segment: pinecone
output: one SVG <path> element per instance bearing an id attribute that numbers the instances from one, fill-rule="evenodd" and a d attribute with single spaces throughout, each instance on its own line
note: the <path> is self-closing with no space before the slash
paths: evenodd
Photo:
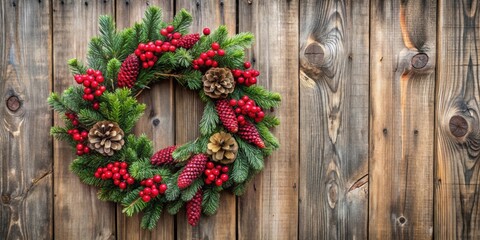
<path id="1" fill-rule="evenodd" d="M 238 123 L 237 118 L 233 109 L 230 105 L 228 100 L 218 100 L 216 103 L 216 109 L 220 119 L 223 124 L 228 131 L 232 133 L 236 133 L 238 130 Z"/>
<path id="2" fill-rule="evenodd" d="M 175 150 L 177 146 L 171 146 L 160 150 L 153 155 L 150 160 L 152 165 L 163 165 L 170 164 L 174 163 L 174 158 L 173 160 L 172 154 Z"/>
<path id="3" fill-rule="evenodd" d="M 118 87 L 122 88 L 123 87 L 131 88 L 134 86 L 137 76 L 139 72 L 139 61 L 138 57 L 134 54 L 130 54 L 125 60 L 122 64 L 120 70 L 118 74 L 118 78 L 117 83 Z"/>
<path id="4" fill-rule="evenodd" d="M 198 223 L 201 215 L 202 207 L 201 209 L 202 199 L 203 192 L 202 194 L 202 189 L 200 188 L 195 195 L 191 200 L 187 202 L 186 207 L 188 223 L 192 226 L 196 226 Z"/>
<path id="5" fill-rule="evenodd" d="M 192 184 L 194 180 L 201 176 L 206 166 L 206 165 L 208 158 L 205 154 L 199 154 L 193 156 L 186 165 L 183 170 L 180 174 L 178 178 L 177 184 L 180 189 L 184 189 Z"/>
<path id="6" fill-rule="evenodd" d="M 88 134 L 88 139 L 89 147 L 95 150 L 101 154 L 105 156 L 113 156 L 114 152 L 120 150 L 124 144 L 124 138 L 123 140 L 124 133 L 117 123 L 108 121 L 102 121 L 96 123 L 90 130 Z"/>
<path id="7" fill-rule="evenodd" d="M 226 98 L 229 94 L 233 92 L 235 87 L 235 82 L 233 76 L 231 72 L 228 68 L 210 68 L 205 74 L 202 78 L 204 89 L 205 94 L 214 99 L 222 98 Z"/>
<path id="8" fill-rule="evenodd" d="M 210 137 L 209 142 L 207 146 L 207 154 L 211 155 L 212 160 L 218 162 L 222 164 L 228 164 L 233 162 L 236 158 L 237 153 L 238 149 L 238 145 L 234 138 L 233 138 L 231 134 L 223 132 L 216 133 Z"/>
<path id="9" fill-rule="evenodd" d="M 240 137 L 248 142 L 253 144 L 260 148 L 264 148 L 266 146 L 265 145 L 259 134 L 257 129 L 256 128 L 251 122 L 247 121 L 246 121 L 244 125 L 240 125 L 239 128 L 238 134 Z"/>
<path id="10" fill-rule="evenodd" d="M 177 47 L 181 47 L 187 49 L 189 49 L 195 45 L 200 38 L 200 35 L 197 33 L 193 34 L 189 34 L 184 36 L 178 40 Z"/>

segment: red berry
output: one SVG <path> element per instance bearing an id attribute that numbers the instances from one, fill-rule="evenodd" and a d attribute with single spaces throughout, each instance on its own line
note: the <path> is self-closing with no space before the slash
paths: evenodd
<path id="1" fill-rule="evenodd" d="M 113 177 L 113 173 L 111 171 L 107 171 L 105 174 L 105 178 L 109 179 Z"/>
<path id="2" fill-rule="evenodd" d="M 166 29 L 168 33 L 172 33 L 174 31 L 174 27 L 171 25 L 170 25 L 166 27 Z"/>
<path id="3" fill-rule="evenodd" d="M 224 173 L 228 173 L 229 169 L 228 166 L 224 166 L 223 168 L 222 166 L 222 172 Z"/>
<path id="4" fill-rule="evenodd" d="M 106 91 L 106 87 L 104 86 L 100 86 L 99 90 L 103 92 L 102 93 Z"/>
<path id="5" fill-rule="evenodd" d="M 171 45 L 169 47 L 169 51 L 171 52 L 175 52 L 176 48 L 175 46 Z"/>
<path id="6" fill-rule="evenodd" d="M 250 77 L 249 80 L 249 84 L 251 84 L 252 85 L 257 83 L 257 79 L 254 77 Z"/>
<path id="7" fill-rule="evenodd" d="M 155 43 L 156 46 L 160 46 L 164 43 L 160 40 L 156 40 Z"/>
<path id="8" fill-rule="evenodd" d="M 208 169 L 213 169 L 215 167 L 213 162 L 208 162 L 206 166 Z"/>
<path id="9" fill-rule="evenodd" d="M 145 57 L 148 59 L 152 59 L 154 55 L 153 54 L 153 53 L 149 51 L 150 52 L 146 52 L 145 55 Z"/>
<path id="10" fill-rule="evenodd" d="M 76 149 L 80 151 L 83 151 L 83 146 L 84 148 L 83 144 L 79 143 L 76 145 Z"/>
<path id="11" fill-rule="evenodd" d="M 89 76 L 90 75 L 94 74 L 94 70 L 90 68 L 89 69 L 88 68 L 86 72 Z"/>
<path id="12" fill-rule="evenodd" d="M 146 69 L 147 68 L 149 68 L 149 66 L 147 62 L 143 62 L 142 65 L 142 67 Z"/>
<path id="13" fill-rule="evenodd" d="M 220 45 L 216 42 L 215 42 L 211 44 L 211 48 L 214 50 L 219 50 L 220 49 Z"/>
<path id="14" fill-rule="evenodd" d="M 238 100 L 237 102 L 238 106 L 242 107 L 243 105 L 244 107 L 245 103 L 243 100 Z"/>
<path id="15" fill-rule="evenodd" d="M 208 59 L 208 55 L 205 53 L 201 53 L 200 56 L 200 58 L 204 60 Z"/>
<path id="16" fill-rule="evenodd" d="M 118 173 L 114 173 L 112 177 L 113 179 L 117 179 L 117 180 L 121 178 L 121 175 Z"/>
<path id="17" fill-rule="evenodd" d="M 130 177 L 127 179 L 127 183 L 130 185 L 132 185 L 134 183 L 134 179 Z"/>
<path id="18" fill-rule="evenodd" d="M 126 162 L 121 162 L 120 164 L 120 168 L 125 169 L 129 166 L 128 165 Z"/>
<path id="19" fill-rule="evenodd" d="M 215 169 L 212 170 L 213 175 L 217 176 L 221 173 L 220 172 L 219 170 L 215 168 Z"/>
<path id="20" fill-rule="evenodd" d="M 94 93 L 94 95 L 98 97 L 102 95 L 102 92 L 100 90 L 96 90 Z"/>
<path id="21" fill-rule="evenodd" d="M 218 67 L 218 62 L 216 61 L 212 61 L 212 67 Z"/>
<path id="22" fill-rule="evenodd" d="M 180 34 L 182 33 L 176 32 L 174 33 L 173 34 L 173 38 L 176 39 L 180 39 L 182 35 Z"/>
<path id="23" fill-rule="evenodd" d="M 209 59 L 205 61 L 205 65 L 207 66 L 211 66 L 213 62 L 211 61 L 213 60 Z"/>
<path id="24" fill-rule="evenodd" d="M 237 115 L 237 120 L 238 122 L 242 122 L 246 120 L 245 119 L 243 115 L 239 115 L 238 117 Z"/>
<path id="25" fill-rule="evenodd" d="M 156 183 L 160 183 L 162 181 L 162 177 L 160 175 L 156 175 L 153 177 L 153 181 Z"/>
<path id="26" fill-rule="evenodd" d="M 178 44 L 178 39 L 173 39 L 172 38 L 171 43 L 173 46 L 177 46 Z M 175 38 L 175 33 L 174 36 Z"/>
<path id="27" fill-rule="evenodd" d="M 209 28 L 204 28 L 203 31 L 204 36 L 205 35 L 209 35 L 211 31 L 210 30 Z"/>
<path id="28" fill-rule="evenodd" d="M 165 193 L 165 192 L 167 189 L 167 185 L 166 184 L 162 184 L 159 186 L 159 190 L 161 194 Z"/>
<path id="29" fill-rule="evenodd" d="M 86 80 L 83 82 L 83 86 L 85 87 L 89 87 L 91 83 L 90 80 Z"/>
<path id="30" fill-rule="evenodd" d="M 212 183 L 212 181 L 210 181 L 207 177 L 204 181 L 206 185 L 207 184 L 208 185 Z"/>
<path id="31" fill-rule="evenodd" d="M 114 185 L 118 186 L 121 182 L 120 180 L 116 179 L 113 181 Z"/>
<path id="32" fill-rule="evenodd" d="M 151 199 L 152 198 L 148 195 L 144 195 L 142 198 L 143 201 L 145 202 L 149 202 Z"/>
<path id="33" fill-rule="evenodd" d="M 208 175 L 207 179 L 211 181 L 215 180 L 215 178 L 216 178 L 214 174 L 209 174 L 211 175 Z"/>
<path id="34" fill-rule="evenodd" d="M 159 190 L 157 189 L 152 189 L 151 194 L 152 197 L 157 197 L 155 196 L 159 195 Z"/>
<path id="35" fill-rule="evenodd" d="M 224 182 L 226 182 L 229 178 L 227 174 L 222 174 L 220 177 L 220 179 Z"/>
<path id="36" fill-rule="evenodd" d="M 147 187 L 145 188 L 143 189 L 145 190 L 143 190 L 146 195 L 150 195 L 151 193 L 151 188 Z"/>
<path id="37" fill-rule="evenodd" d="M 168 35 L 168 31 L 165 29 L 161 29 L 160 32 L 161 35 L 166 36 Z"/>
<path id="38" fill-rule="evenodd" d="M 251 67 L 251 63 L 247 61 L 248 62 L 244 62 L 244 66 L 246 70 L 247 69 Z"/>
<path id="39" fill-rule="evenodd" d="M 94 173 L 95 178 L 100 178 L 101 177 L 101 173 L 97 171 L 96 173 L 95 171 L 95 175 Z"/>
<path id="40" fill-rule="evenodd" d="M 148 187 L 152 186 L 153 184 L 153 180 L 152 179 L 148 179 L 145 181 L 145 185 Z"/>
<path id="41" fill-rule="evenodd" d="M 126 174 L 127 174 L 127 170 L 122 168 L 122 169 L 119 170 L 119 172 L 122 176 Z"/>
<path id="42" fill-rule="evenodd" d="M 120 189 L 126 189 L 127 185 L 125 182 L 120 182 L 118 186 L 119 186 Z"/>
<path id="43" fill-rule="evenodd" d="M 140 49 L 136 49 L 134 52 L 134 53 L 136 56 L 140 56 L 141 54 L 141 50 Z"/>
<path id="44" fill-rule="evenodd" d="M 220 179 L 218 179 L 215 181 L 215 185 L 217 186 L 221 186 L 223 183 L 224 182 Z"/>
<path id="45" fill-rule="evenodd" d="M 150 67 L 154 66 L 155 62 L 151 60 L 149 61 L 148 62 L 148 66 Z"/>
<path id="46" fill-rule="evenodd" d="M 242 77 L 239 77 L 237 80 L 237 81 L 239 84 L 243 84 L 245 81 L 246 80 Z"/>
<path id="47" fill-rule="evenodd" d="M 205 175 L 207 176 L 211 174 L 211 170 L 210 169 L 206 169 L 204 172 Z"/>
<path id="48" fill-rule="evenodd" d="M 266 115 L 263 113 L 265 112 L 261 111 L 257 113 L 257 117 L 262 118 Z"/>
<path id="49" fill-rule="evenodd" d="M 94 95 L 93 94 L 89 94 L 87 97 L 88 101 L 93 101 L 94 99 Z"/>
<path id="50" fill-rule="evenodd" d="M 200 58 L 198 59 L 197 60 L 198 65 L 202 66 L 203 64 L 204 66 L 204 60 Z"/>
<path id="51" fill-rule="evenodd" d="M 208 50 L 207 52 L 207 56 L 210 57 L 214 57 L 216 55 L 214 51 L 212 50 Z"/>
<path id="52" fill-rule="evenodd" d="M 139 45 L 138 43 L 137 49 L 141 50 L 142 52 L 145 48 L 145 44 L 144 43 L 140 43 Z"/>
<path id="53" fill-rule="evenodd" d="M 140 191 L 139 194 L 140 197 L 142 197 L 146 194 L 142 191 Z"/>
<path id="54" fill-rule="evenodd" d="M 237 101 L 235 99 L 231 99 L 230 102 L 229 102 L 232 107 L 237 105 Z"/>
<path id="55" fill-rule="evenodd" d="M 100 106 L 101 105 L 97 102 L 96 101 L 93 105 L 93 109 L 95 110 L 99 110 Z"/>
<path id="56" fill-rule="evenodd" d="M 80 141 L 81 139 L 81 135 L 77 133 L 78 134 L 74 134 L 73 137 L 73 139 L 76 141 Z"/>
<path id="57" fill-rule="evenodd" d="M 225 51 L 223 49 L 219 49 L 218 48 L 217 53 L 219 56 L 224 56 L 225 55 Z"/>

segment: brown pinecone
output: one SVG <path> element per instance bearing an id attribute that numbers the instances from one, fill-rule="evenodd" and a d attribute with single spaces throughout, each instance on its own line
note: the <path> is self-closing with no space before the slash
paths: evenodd
<path id="1" fill-rule="evenodd" d="M 202 78 L 204 89 L 205 94 L 210 97 L 214 99 L 222 98 L 226 98 L 229 94 L 233 92 L 235 87 L 235 82 L 233 76 L 231 72 L 228 68 L 210 68 L 205 74 Z"/>
<path id="2" fill-rule="evenodd" d="M 240 125 L 238 133 L 237 133 L 240 137 L 248 142 L 253 144 L 260 148 L 264 148 L 266 146 L 261 138 L 259 133 L 255 126 L 250 122 L 246 121 L 244 125 Z"/>
<path id="3" fill-rule="evenodd" d="M 189 49 L 198 42 L 199 38 L 200 40 L 200 35 L 197 33 L 193 34 L 189 34 L 184 36 L 178 40 L 177 47 L 181 47 L 187 49 Z"/>
<path id="4" fill-rule="evenodd" d="M 202 198 L 203 192 L 202 194 L 202 189 L 200 188 L 195 195 L 191 200 L 187 202 L 186 207 L 188 223 L 192 226 L 196 226 L 198 224 L 201 214 L 202 208 L 201 203 L 202 205 Z"/>
<path id="5" fill-rule="evenodd" d="M 180 189 L 184 189 L 192 184 L 194 180 L 201 176 L 206 166 L 206 165 L 208 158 L 205 154 L 199 154 L 193 156 L 186 165 L 183 170 L 180 174 L 178 178 L 177 184 Z"/>
<path id="6" fill-rule="evenodd" d="M 236 141 L 231 134 L 223 132 L 216 133 L 210 137 L 209 142 L 207 146 L 207 154 L 211 155 L 212 160 L 218 162 L 222 164 L 228 164 L 233 162 L 236 158 L 237 153 L 238 149 L 238 145 Z"/>
<path id="7" fill-rule="evenodd" d="M 124 144 L 124 138 L 123 140 L 124 133 L 117 123 L 108 121 L 102 121 L 96 123 L 90 130 L 88 134 L 88 139 L 89 147 L 95 150 L 101 154 L 107 156 L 113 156 L 114 152 L 120 150 Z"/>
<path id="8" fill-rule="evenodd" d="M 138 57 L 134 54 L 130 54 L 124 61 L 121 66 L 120 70 L 118 74 L 117 83 L 118 87 L 122 88 L 123 87 L 132 88 L 134 85 L 136 81 L 139 71 L 139 61 Z"/>
<path id="9" fill-rule="evenodd" d="M 220 119 L 223 124 L 228 131 L 232 133 L 236 133 L 238 130 L 238 123 L 237 118 L 233 109 L 230 105 L 228 100 L 222 99 L 223 100 L 218 100 L 216 103 L 216 109 Z"/>
<path id="10" fill-rule="evenodd" d="M 169 146 L 169 147 L 162 149 L 157 152 L 152 156 L 150 160 L 152 165 L 163 165 L 170 164 L 174 163 L 174 158 L 173 160 L 172 153 L 175 151 L 176 147 L 177 146 Z"/>

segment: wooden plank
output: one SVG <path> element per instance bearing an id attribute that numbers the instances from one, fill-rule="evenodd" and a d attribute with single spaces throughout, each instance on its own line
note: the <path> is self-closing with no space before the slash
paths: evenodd
<path id="1" fill-rule="evenodd" d="M 272 91 L 279 92 L 282 96 L 283 101 L 280 107 L 275 110 L 275 115 L 281 120 L 281 125 L 273 131 L 281 143 L 281 148 L 265 161 L 264 171 L 252 180 L 244 196 L 238 198 L 238 239 L 296 239 L 298 235 L 298 201 L 299 137 L 299 96 L 298 65 L 298 1 L 291 1 L 239 1 L 239 31 L 249 31 L 254 33 L 256 38 L 254 47 L 250 50 L 248 60 L 252 62 L 254 68 L 259 70 L 261 74 L 258 79 L 259 84 Z"/>
<path id="2" fill-rule="evenodd" d="M 209 217 L 203 216 L 197 226 L 192 228 L 187 222 L 184 210 L 177 215 L 177 239 L 235 239 L 235 207 L 236 203 L 235 198 L 231 193 L 222 193 L 220 206 L 216 215 Z M 179 0 L 175 2 L 177 11 L 183 8 L 192 13 L 194 21 L 190 32 L 202 32 L 203 27 L 208 27 L 214 30 L 220 25 L 226 25 L 231 33 L 235 33 L 236 18 L 235 1 L 220 1 L 216 0 L 200 1 Z M 181 144 L 193 140 L 200 135 L 198 125 L 202 115 L 203 109 L 203 105 L 195 92 L 186 90 L 180 86 L 177 86 L 175 99 L 176 111 L 176 143 Z"/>
<path id="3" fill-rule="evenodd" d="M 376 239 L 431 239 L 433 231 L 433 167 L 434 111 L 436 24 L 436 1 L 379 1 L 371 1 L 371 30 L 370 69 L 371 75 L 370 120 L 369 231 L 369 238 Z"/>
<path id="4" fill-rule="evenodd" d="M 52 73 L 50 66 L 52 59 L 51 48 L 50 1 L 31 2 L 27 1 L 1 1 L 0 6 L 0 36 L 1 40 L 0 49 L 0 92 L 2 96 L 2 105 L 0 109 L 0 173 L 0 239 L 51 239 L 53 230 L 52 159 L 52 142 L 48 132 L 52 119 L 46 100 L 51 90 Z"/>
<path id="5" fill-rule="evenodd" d="M 97 199 L 96 188 L 82 184 L 77 176 L 69 171 L 69 165 L 75 156 L 69 146 L 62 142 L 54 141 L 54 192 L 55 196 L 54 211 L 55 228 L 54 233 L 56 239 L 114 239 L 116 234 L 115 221 L 115 204 L 101 201 Z M 84 61 L 86 57 L 87 45 L 90 38 L 98 33 L 98 17 L 101 15 L 114 13 L 114 1 L 91 1 L 55 0 L 53 4 L 53 48 L 54 60 L 53 64 L 54 78 L 54 91 L 60 92 L 75 83 L 67 65 L 67 60 L 75 57 Z M 59 116 L 55 114 L 55 125 L 60 124 Z"/>
<path id="6" fill-rule="evenodd" d="M 479 33 L 480 19 L 480 4 L 476 1 L 452 1 L 444 0 L 439 2 L 439 21 L 438 26 L 439 42 L 438 48 L 439 52 L 437 78 L 438 92 L 436 98 L 437 102 L 436 129 L 436 161 L 435 172 L 434 237 L 440 239 L 480 239 L 480 178 L 479 151 L 478 146 L 480 142 L 479 133 L 479 102 L 480 98 L 478 89 L 480 82 L 479 75 L 480 37 Z"/>
<path id="7" fill-rule="evenodd" d="M 158 150 L 174 144 L 175 131 L 174 114 L 174 87 L 172 81 L 164 81 L 153 86 L 139 97 L 139 101 L 144 103 L 148 106 L 144 114 L 137 124 L 134 132 L 138 135 L 145 133 L 154 143 L 154 149 Z M 140 228 L 141 215 L 136 215 L 132 217 L 128 217 L 121 213 L 122 208 L 119 204 L 117 208 L 117 227 L 119 239 L 164 239 L 166 240 L 174 238 L 174 217 L 165 212 L 164 213 L 156 228 L 152 231 L 144 230 Z M 116 1 L 116 21 L 118 29 L 132 26 L 135 22 L 139 22 L 143 18 L 146 8 L 150 5 L 154 5 L 162 8 L 164 21 L 170 21 L 173 17 L 173 1 L 158 1 Z"/>
<path id="8" fill-rule="evenodd" d="M 368 213 L 368 148 L 369 56 L 369 1 L 301 1 L 300 18 L 300 160 L 300 185 L 299 239 L 367 239 Z"/>

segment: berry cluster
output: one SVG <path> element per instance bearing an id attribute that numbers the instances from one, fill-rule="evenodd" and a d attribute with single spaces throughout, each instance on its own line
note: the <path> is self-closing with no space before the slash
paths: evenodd
<path id="1" fill-rule="evenodd" d="M 188 34 L 184 36 L 178 40 L 177 47 L 181 47 L 186 49 L 190 49 L 191 48 L 199 41 L 200 37 L 201 36 L 197 33 L 193 34 Z"/>
<path id="2" fill-rule="evenodd" d="M 160 194 L 164 194 L 167 189 L 167 185 L 165 184 L 160 184 L 162 180 L 162 178 L 160 175 L 156 175 L 151 178 L 146 179 L 141 181 L 140 184 L 146 187 L 141 191 L 139 192 L 139 196 L 141 197 L 144 202 L 148 202 L 153 198 L 154 198 Z"/>
<path id="3" fill-rule="evenodd" d="M 94 176 L 103 180 L 107 180 L 112 179 L 114 184 L 114 185 L 118 186 L 122 190 L 127 188 L 127 185 L 130 185 L 134 184 L 135 180 L 131 177 L 127 170 L 128 166 L 129 165 L 125 162 L 120 162 L 108 163 L 106 167 L 99 167 L 95 173 Z"/>
<path id="4" fill-rule="evenodd" d="M 229 179 L 228 172 L 229 170 L 228 166 L 223 166 L 219 164 L 216 165 L 212 162 L 207 162 L 206 168 L 207 168 L 204 172 L 204 173 L 206 177 L 204 180 L 205 184 L 209 185 L 213 183 L 215 183 L 216 186 L 220 186 Z"/>
<path id="5" fill-rule="evenodd" d="M 251 62 L 245 62 L 244 64 L 245 70 L 236 69 L 232 70 L 232 73 L 235 79 L 237 84 L 242 84 L 248 87 L 257 83 L 257 78 L 260 74 L 261 73 L 257 70 L 253 69 L 248 70 L 251 66 Z"/>
<path id="6" fill-rule="evenodd" d="M 260 107 L 256 105 L 255 101 L 249 98 L 248 96 L 244 95 L 241 99 L 237 100 L 233 99 L 230 100 L 230 104 L 234 109 L 235 112 L 237 116 L 237 120 L 239 125 L 245 125 L 246 121 L 245 116 L 247 116 L 255 120 L 255 122 L 259 122 L 263 120 L 265 114 Z"/>
<path id="7" fill-rule="evenodd" d="M 193 60 L 193 68 L 197 70 L 201 68 L 200 67 L 204 66 L 209 67 L 218 67 L 218 62 L 213 59 L 216 55 L 220 56 L 220 57 L 225 55 L 225 51 L 222 49 L 220 49 L 220 45 L 215 42 L 211 44 L 211 49 L 207 51 L 200 54 L 199 58 Z"/>
<path id="8" fill-rule="evenodd" d="M 99 97 L 106 91 L 106 87 L 102 85 L 104 78 L 101 71 L 92 69 L 87 69 L 86 74 L 82 75 L 78 74 L 74 76 L 75 81 L 79 84 L 83 84 L 84 88 L 84 92 L 83 99 L 87 101 L 94 101 L 95 97 Z M 98 110 L 100 106 L 98 102 L 93 102 L 93 109 Z"/>
<path id="9" fill-rule="evenodd" d="M 70 129 L 66 132 L 72 137 L 73 140 L 77 142 L 76 149 L 76 153 L 79 157 L 80 156 L 84 154 L 88 154 L 90 151 L 90 149 L 85 143 L 88 137 L 88 132 L 84 130 L 80 131 L 79 129 L 75 128 L 74 129 Z M 76 114 L 67 112 L 65 115 L 71 122 L 76 128 L 79 124 L 78 116 Z"/>

